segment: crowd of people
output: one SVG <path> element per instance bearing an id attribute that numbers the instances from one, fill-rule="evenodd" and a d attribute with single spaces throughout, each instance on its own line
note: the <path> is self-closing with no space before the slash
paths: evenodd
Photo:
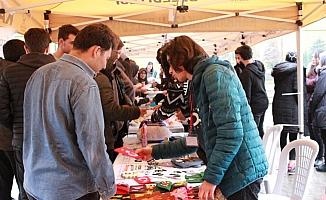
<path id="1" fill-rule="evenodd" d="M 319 150 L 315 164 L 317 171 L 322 172 L 326 172 L 326 165 L 325 161 L 326 157 L 326 104 L 326 82 L 325 78 L 326 60 L 326 51 L 317 50 L 312 57 L 312 60 L 309 72 L 306 81 L 308 94 L 309 94 L 307 99 L 308 103 L 308 124 L 310 131 L 310 137 L 314 140 L 319 144 Z"/>
<path id="2" fill-rule="evenodd" d="M 290 142 L 297 139 L 299 130 L 298 122 L 297 73 L 297 56 L 295 52 L 288 52 L 285 57 L 285 61 L 278 64 L 272 68 L 272 75 L 274 79 L 274 86 L 275 93 L 273 98 L 272 111 L 274 124 L 283 124 L 283 129 L 280 138 L 280 145 L 282 150 L 286 146 L 288 138 Z M 309 135 L 311 139 L 315 140 L 319 146 L 319 151 L 314 166 L 318 172 L 326 172 L 326 167 L 324 159 L 325 157 L 325 145 L 326 143 L 324 131 L 326 127 L 324 121 L 326 100 L 324 96 L 326 91 L 323 85 L 323 72 L 325 65 L 326 53 L 319 50 L 313 53 L 311 63 L 307 66 L 308 70 L 305 80 L 304 93 L 305 100 L 304 104 L 305 112 L 305 125 L 307 128 L 305 131 L 305 135 Z M 294 173 L 296 164 L 295 159 L 295 151 L 291 149 L 289 157 L 288 169 L 289 173 Z"/>
<path id="3" fill-rule="evenodd" d="M 122 50 L 124 45 L 119 36 L 104 24 L 91 24 L 80 30 L 71 25 L 63 25 L 58 30 L 58 48 L 54 54 L 49 54 L 50 36 L 44 29 L 30 28 L 24 35 L 25 42 L 18 40 L 10 40 L 3 46 L 4 58 L 0 63 L 0 198 L 6 200 L 11 200 L 11 192 L 14 176 L 19 188 L 19 200 L 45 200 L 69 199 L 88 200 L 109 199 L 115 192 L 115 178 L 112 164 L 118 155 L 113 149 L 123 146 L 123 139 L 128 133 L 129 121 L 145 116 L 147 108 L 140 105 L 157 105 L 151 117 L 151 122 L 158 122 L 176 115 L 178 119 L 185 122 L 185 129 L 189 132 L 189 136 L 169 143 L 145 147 L 135 151 L 145 160 L 177 157 L 196 152 L 206 165 L 202 184 L 199 190 L 199 200 L 213 199 L 219 195 L 231 200 L 252 200 L 257 199 L 263 177 L 267 174 L 268 165 L 262 144 L 264 116 L 269 104 L 265 87 L 265 68 L 262 62 L 254 59 L 251 47 L 243 44 L 235 50 L 236 67 L 231 66 L 229 61 L 221 60 L 216 56 L 209 56 L 201 46 L 187 36 L 179 36 L 168 42 L 158 49 L 156 58 L 162 67 L 160 73 L 155 72 L 152 61 L 144 68 L 139 68 L 136 62 L 126 56 Z M 309 118 L 312 138 L 318 140 L 320 145 L 320 154 L 316 161 L 317 170 L 326 172 L 322 144 L 326 142 L 325 86 L 326 53 L 321 53 L 320 60 L 313 63 L 314 68 L 307 78 L 309 97 Z M 274 66 L 272 74 L 275 80 L 275 95 L 273 101 L 273 118 L 275 124 L 297 124 L 297 96 L 282 96 L 283 93 L 296 92 L 296 54 L 292 52 L 286 56 L 286 62 Z M 281 137 L 281 148 L 286 145 L 287 133 L 293 141 L 299 132 L 297 126 L 284 127 Z M 165 92 L 157 94 L 152 100 L 147 98 L 148 86 Z M 289 170 L 295 169 L 295 152 L 290 152 Z M 155 81 L 159 75 L 160 82 Z"/>

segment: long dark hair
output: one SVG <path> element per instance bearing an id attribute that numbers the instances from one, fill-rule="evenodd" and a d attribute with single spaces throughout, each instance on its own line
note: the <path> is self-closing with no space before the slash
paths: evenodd
<path id="1" fill-rule="evenodd" d="M 167 59 L 167 54 L 166 49 L 169 44 L 170 43 L 167 43 L 162 46 L 162 47 L 158 49 L 156 58 L 157 60 L 161 66 L 163 70 L 163 73 L 166 79 L 166 81 L 171 81 L 173 80 L 172 76 L 169 72 L 169 68 L 170 66 Z"/>
<path id="2" fill-rule="evenodd" d="M 147 76 L 147 72 L 146 68 L 141 68 L 140 70 L 139 68 L 138 75 L 138 82 L 140 83 L 145 82 L 145 84 L 148 84 Z M 145 79 L 142 79 L 140 76 L 140 74 L 143 72 L 145 72 L 146 76 Z"/>

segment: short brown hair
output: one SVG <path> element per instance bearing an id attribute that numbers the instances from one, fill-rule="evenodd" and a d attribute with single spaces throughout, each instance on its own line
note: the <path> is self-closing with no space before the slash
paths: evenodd
<path id="1" fill-rule="evenodd" d="M 31 52 L 33 52 L 44 53 L 44 52 L 48 47 L 50 42 L 51 42 L 49 34 L 44 29 L 38 28 L 31 28 L 24 34 L 25 44 L 26 48 Z"/>
<path id="2" fill-rule="evenodd" d="M 166 48 L 166 53 L 169 58 L 169 64 L 172 65 L 173 69 L 176 71 L 180 71 L 182 66 L 184 67 L 186 71 L 192 74 L 193 72 L 193 68 L 199 60 L 199 58 L 205 57 L 209 57 L 208 56 L 204 49 L 200 46 L 188 36 L 178 36 L 173 39 Z"/>
<path id="3" fill-rule="evenodd" d="M 78 34 L 79 30 L 77 28 L 70 24 L 65 24 L 67 25 L 63 25 L 59 28 L 58 33 L 58 41 L 61 37 L 64 40 L 68 39 L 69 35 L 71 34 L 76 36 Z"/>
<path id="4" fill-rule="evenodd" d="M 251 47 L 247 45 L 243 45 L 239 47 L 235 50 L 235 54 L 236 54 L 240 55 L 243 60 L 248 60 L 252 58 L 253 54 Z"/>
<path id="5" fill-rule="evenodd" d="M 96 23 L 98 24 L 92 24 L 87 26 L 80 31 L 77 35 L 74 41 L 74 49 L 77 49 L 82 51 L 86 51 L 91 47 L 95 45 L 100 46 L 103 50 L 108 50 L 114 47 L 113 43 L 114 37 L 112 30 L 107 26 L 106 25 L 101 23 Z"/>

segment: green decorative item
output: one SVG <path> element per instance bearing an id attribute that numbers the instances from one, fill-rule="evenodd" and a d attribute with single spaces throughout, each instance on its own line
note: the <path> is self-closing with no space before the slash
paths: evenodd
<path id="1" fill-rule="evenodd" d="M 185 178 L 188 183 L 199 183 L 203 182 L 203 177 L 204 173 L 202 172 L 200 173 L 198 173 L 193 175 L 187 176 L 186 174 Z"/>
<path id="2" fill-rule="evenodd" d="M 157 188 L 169 191 L 171 191 L 173 185 L 171 181 L 162 181 L 157 184 Z"/>

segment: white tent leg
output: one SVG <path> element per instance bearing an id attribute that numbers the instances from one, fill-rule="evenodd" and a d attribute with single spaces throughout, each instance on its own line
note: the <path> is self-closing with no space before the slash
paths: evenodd
<path id="1" fill-rule="evenodd" d="M 297 75 L 298 99 L 298 114 L 299 134 L 299 138 L 303 138 L 304 128 L 304 85 L 304 81 L 303 58 L 303 54 L 301 42 L 302 28 L 301 26 L 298 26 L 296 33 L 297 53 Z"/>

